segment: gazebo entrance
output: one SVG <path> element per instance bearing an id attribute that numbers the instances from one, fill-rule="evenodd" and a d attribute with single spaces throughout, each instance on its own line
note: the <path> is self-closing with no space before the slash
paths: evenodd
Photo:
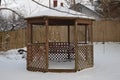
<path id="1" fill-rule="evenodd" d="M 62 26 L 50 26 L 49 29 L 49 69 L 75 69 L 75 54 L 74 41 L 69 38 L 73 35 L 69 34 L 71 33 L 70 28 L 70 26 L 66 26 L 64 25 Z M 72 25 L 71 27 L 73 27 Z"/>

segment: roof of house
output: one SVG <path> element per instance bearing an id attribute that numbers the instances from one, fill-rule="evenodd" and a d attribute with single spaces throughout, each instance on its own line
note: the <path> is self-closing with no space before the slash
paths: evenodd
<path id="1" fill-rule="evenodd" d="M 96 9 L 92 6 L 79 3 L 77 3 L 77 4 L 71 7 L 70 9 L 74 9 L 74 8 L 78 9 L 75 7 L 80 6 L 85 7 L 86 8 L 92 12 L 98 15 L 99 16 L 103 17 L 103 16 L 94 10 Z"/>

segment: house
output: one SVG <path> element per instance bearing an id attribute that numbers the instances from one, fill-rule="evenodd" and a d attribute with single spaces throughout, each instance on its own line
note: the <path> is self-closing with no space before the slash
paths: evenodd
<path id="1" fill-rule="evenodd" d="M 95 18 L 97 20 L 101 19 L 103 16 L 97 12 L 95 10 L 93 6 L 81 4 L 82 3 L 77 3 L 77 4 L 69 8 L 71 9 L 82 13 L 88 15 L 86 16 L 91 16 Z"/>

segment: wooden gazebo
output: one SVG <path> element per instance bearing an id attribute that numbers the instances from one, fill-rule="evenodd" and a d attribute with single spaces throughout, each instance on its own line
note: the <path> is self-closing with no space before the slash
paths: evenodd
<path id="1" fill-rule="evenodd" d="M 93 19 L 92 19 L 88 17 L 83 17 L 69 13 L 59 12 L 60 11 L 56 11 L 53 13 L 58 13 L 60 14 L 59 15 L 52 15 L 49 12 L 46 16 L 46 14 L 35 16 L 31 16 L 26 18 L 28 26 L 27 29 L 27 70 L 32 71 L 51 72 L 73 72 L 78 71 L 83 69 L 88 68 L 93 66 L 93 50 L 92 31 L 92 25 Z M 58 16 L 61 14 L 63 14 L 60 16 Z M 67 13 L 67 17 L 66 15 Z"/>

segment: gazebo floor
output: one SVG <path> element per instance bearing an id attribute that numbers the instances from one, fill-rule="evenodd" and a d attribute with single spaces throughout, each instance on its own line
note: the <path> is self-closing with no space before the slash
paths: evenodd
<path id="1" fill-rule="evenodd" d="M 49 61 L 49 69 L 75 69 L 75 61 L 71 61 L 61 62 L 57 62 Z"/>

